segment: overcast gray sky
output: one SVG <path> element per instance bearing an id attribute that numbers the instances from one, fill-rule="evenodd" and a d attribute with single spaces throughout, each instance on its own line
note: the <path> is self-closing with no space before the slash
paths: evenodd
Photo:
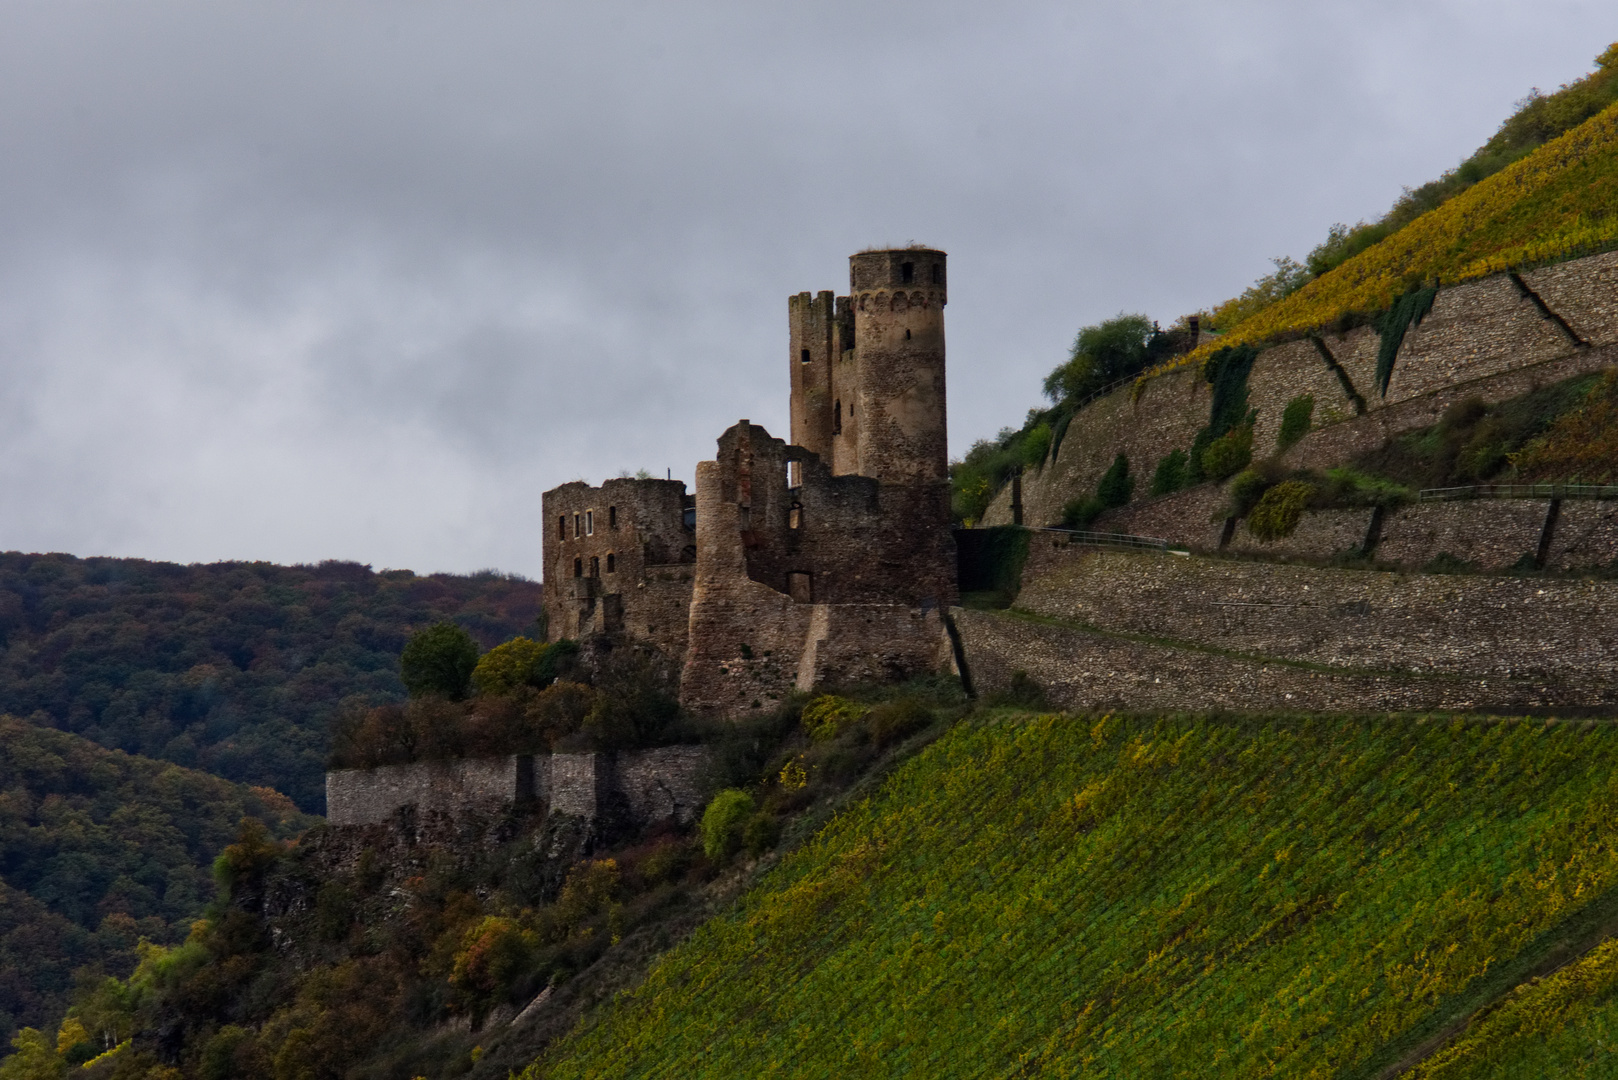
<path id="1" fill-rule="evenodd" d="M 1380 215 L 1402 188 L 1436 177 L 1486 139 L 1526 90 L 1576 79 L 1618 31 L 1612 1 L 863 3 L 387 2 L 0 0 L 0 548 L 190 560 L 349 558 L 388 568 L 540 572 L 539 494 L 553 484 L 644 467 L 688 480 L 722 429 L 743 416 L 787 434 L 786 295 L 846 285 L 846 255 L 871 244 L 922 242 L 950 252 L 949 367 L 952 452 L 1021 419 L 1077 328 L 1127 308 L 1165 321 L 1237 293 L 1282 253 L 1301 258 L 1333 222 Z"/>

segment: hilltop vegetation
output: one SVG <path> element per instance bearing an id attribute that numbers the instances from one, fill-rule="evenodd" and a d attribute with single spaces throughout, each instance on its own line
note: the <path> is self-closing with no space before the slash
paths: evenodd
<path id="1" fill-rule="evenodd" d="M 357 706 L 403 700 L 397 657 L 411 631 L 442 620 L 456 621 L 487 648 L 532 628 L 539 609 L 539 584 L 495 574 L 417 576 L 408 571 L 372 572 L 368 566 L 331 562 L 309 567 L 240 562 L 185 566 L 141 560 L 22 554 L 0 552 L 0 710 L 79 734 L 100 744 L 282 791 L 307 811 L 321 810 L 328 725 L 345 701 Z"/>
<path id="2" fill-rule="evenodd" d="M 166 943 L 180 941 L 214 889 L 208 867 L 247 815 L 268 823 L 286 837 L 311 823 L 286 797 L 266 788 L 249 789 L 200 772 L 102 748 L 81 738 L 0 716 L 0 1003 L 0 1037 L 8 1040 L 18 1024 L 38 1025 L 60 1015 L 75 984 L 74 971 L 80 967 L 126 975 L 135 964 L 138 940 Z"/>
<path id="3" fill-rule="evenodd" d="M 1256 345 L 1313 331 L 1371 323 L 1402 301 L 1420 300 L 1423 286 L 1460 281 L 1605 250 L 1618 243 L 1618 69 L 1617 42 L 1596 58 L 1596 71 L 1549 94 L 1530 93 L 1488 142 L 1443 177 L 1408 191 L 1381 220 L 1354 226 L 1336 225 L 1303 263 L 1286 256 L 1273 260 L 1276 268 L 1240 295 L 1200 314 L 1202 328 L 1221 331 L 1220 339 L 1190 351 L 1169 344 L 1185 332 L 1188 316 L 1151 339 L 1159 343 L 1149 365 L 1111 367 L 1085 360 L 1081 343 L 1110 341 L 1124 325 L 1154 326 L 1144 315 L 1124 316 L 1082 329 L 1069 356 L 1046 377 L 1044 387 L 1055 407 L 1031 410 L 1020 428 L 1005 428 L 993 440 L 981 440 L 951 468 L 956 520 L 977 519 L 1016 468 L 1039 468 L 1059 444 L 1076 408 L 1087 401 L 1085 394 L 1069 393 L 1075 374 L 1106 369 L 1129 373 L 1145 368 L 1147 377 L 1185 364 L 1208 362 L 1220 348 Z"/>
<path id="4" fill-rule="evenodd" d="M 1041 1075 L 1370 1076 L 1428 1034 L 1508 988 L 1618 885 L 1618 734 L 1606 726 L 1426 719 L 1000 716 L 965 722 L 898 772 L 877 797 L 838 818 L 742 902 L 662 960 L 644 985 L 543 1057 L 525 1077 L 742 1076 Z"/>

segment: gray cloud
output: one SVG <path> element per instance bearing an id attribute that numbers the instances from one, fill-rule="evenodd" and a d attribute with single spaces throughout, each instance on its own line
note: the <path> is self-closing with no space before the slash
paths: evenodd
<path id="1" fill-rule="evenodd" d="M 686 478 L 722 428 L 744 415 L 785 434 L 785 294 L 843 285 L 847 254 L 872 243 L 930 242 L 951 251 L 951 432 L 955 451 L 1021 417 L 1077 327 L 1128 308 L 1166 320 L 1237 292 L 1282 252 L 1302 256 L 1333 221 L 1372 216 L 1482 143 L 1526 89 L 1576 78 L 1618 30 L 1610 5 L 1591 3 L 1260 3 L 817 5 L 597 3 L 0 3 L 0 547 L 193 560 L 346 558 L 426 570 L 496 566 L 538 575 L 538 494 L 557 482 L 644 467 Z"/>

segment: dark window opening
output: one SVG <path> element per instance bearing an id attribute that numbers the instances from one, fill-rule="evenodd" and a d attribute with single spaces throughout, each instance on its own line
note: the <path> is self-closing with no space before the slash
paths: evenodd
<path id="1" fill-rule="evenodd" d="M 616 506 L 609 506 L 608 523 L 610 529 L 617 529 L 618 526 L 616 510 Z"/>
<path id="2" fill-rule="evenodd" d="M 573 534 L 574 538 L 580 537 L 582 533 L 581 515 L 574 512 L 573 519 Z"/>
<path id="3" fill-rule="evenodd" d="M 841 434 L 842 428 L 842 409 L 840 399 L 835 403 L 834 416 L 834 434 Z"/>
<path id="4" fill-rule="evenodd" d="M 912 283 L 914 280 L 914 264 L 909 262 L 901 263 L 901 283 Z"/>
<path id="5" fill-rule="evenodd" d="M 910 329 L 905 329 L 905 340 L 911 340 L 912 335 Z"/>
<path id="6" fill-rule="evenodd" d="M 935 284 L 943 284 L 943 265 L 934 263 L 931 269 L 932 282 Z"/>
<path id="7" fill-rule="evenodd" d="M 559 539 L 563 540 L 567 540 L 567 516 L 564 514 L 559 517 Z"/>
<path id="8" fill-rule="evenodd" d="M 593 510 L 585 511 L 585 535 L 593 535 Z"/>
<path id="9" fill-rule="evenodd" d="M 811 354 L 809 349 L 803 349 L 800 353 L 800 362 L 803 364 L 807 364 L 811 363 Z"/>
<path id="10" fill-rule="evenodd" d="M 854 404 L 851 402 L 848 412 L 851 419 L 854 415 Z"/>
<path id="11" fill-rule="evenodd" d="M 590 564 L 590 577 L 595 578 L 600 577 L 600 562 L 599 557 L 591 557 Z"/>
<path id="12" fill-rule="evenodd" d="M 615 553 L 608 553 L 606 560 L 606 572 L 610 574 L 615 573 Z"/>
<path id="13" fill-rule="evenodd" d="M 583 565 L 582 558 L 575 558 L 574 562 L 573 575 L 575 578 L 579 578 L 583 576 Z"/>
<path id="14" fill-rule="evenodd" d="M 695 507 L 685 507 L 682 512 L 682 523 L 684 528 L 688 530 L 694 530 L 696 522 L 696 512 Z"/>

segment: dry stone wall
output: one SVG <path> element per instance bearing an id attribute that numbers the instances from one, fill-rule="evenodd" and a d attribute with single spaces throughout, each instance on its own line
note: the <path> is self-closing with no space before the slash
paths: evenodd
<path id="1" fill-rule="evenodd" d="M 1281 459 L 1293 467 L 1323 468 L 1337 465 L 1404 432 L 1434 424 L 1448 405 L 1471 396 L 1495 403 L 1554 382 L 1618 364 L 1618 252 L 1568 262 L 1523 275 L 1523 287 L 1505 274 L 1440 290 L 1427 317 L 1405 336 L 1385 398 L 1376 391 L 1375 374 L 1379 335 L 1370 326 L 1323 337 L 1322 343 L 1365 404 L 1364 415 L 1314 344 L 1306 340 L 1280 344 L 1259 354 L 1248 382 L 1249 405 L 1257 411 L 1254 450 L 1259 457 L 1274 453 L 1282 411 L 1290 400 L 1305 393 L 1315 397 L 1314 429 Z M 1120 451 L 1129 458 L 1138 493 L 1144 494 L 1157 461 L 1174 449 L 1187 450 L 1196 432 L 1208 422 L 1209 388 L 1197 370 L 1184 368 L 1134 387 L 1125 387 L 1077 413 L 1058 452 L 1022 481 L 1025 524 L 1056 524 L 1067 500 L 1092 493 L 1101 476 Z M 984 525 L 1011 524 L 1010 488 L 1000 491 L 984 516 Z M 1529 291 L 1567 326 L 1546 317 Z"/>
<path id="2" fill-rule="evenodd" d="M 364 769 L 330 771 L 326 775 L 327 821 L 344 826 L 384 822 L 401 806 L 414 805 L 422 812 L 450 812 L 465 808 L 478 808 L 487 811 L 534 798 L 533 756 L 513 756 L 428 762 Z"/>
<path id="3" fill-rule="evenodd" d="M 1106 631 L 1139 635 L 1336 668 L 1385 671 L 1389 673 L 1467 675 L 1482 680 L 1529 680 L 1583 688 L 1586 696 L 1576 701 L 1592 706 L 1618 701 L 1618 656 L 1609 645 L 1618 638 L 1618 582 L 1454 574 L 1415 574 L 1090 550 L 1066 566 L 1026 582 L 1015 603 L 1021 610 Z"/>

